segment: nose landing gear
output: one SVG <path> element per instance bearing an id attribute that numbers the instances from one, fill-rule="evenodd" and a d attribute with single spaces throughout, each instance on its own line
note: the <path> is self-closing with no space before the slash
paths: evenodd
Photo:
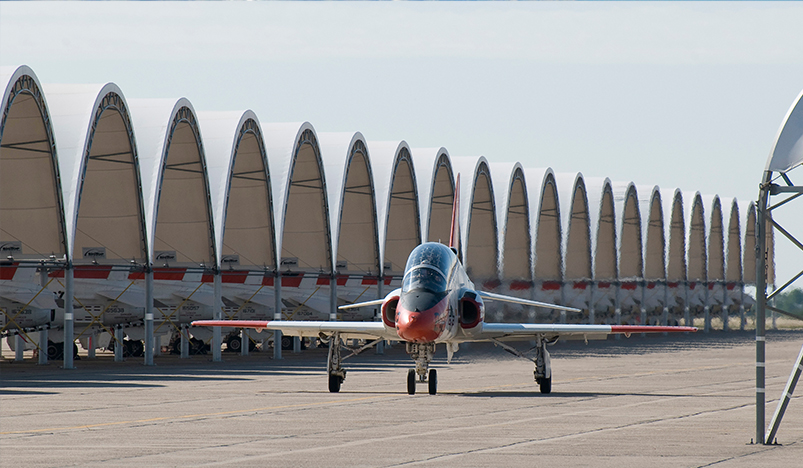
<path id="1" fill-rule="evenodd" d="M 416 391 L 416 383 L 428 383 L 428 391 L 431 396 L 437 394 L 437 371 L 434 369 L 428 369 L 429 364 L 433 358 L 435 351 L 435 343 L 415 343 L 407 342 L 406 349 L 411 358 L 416 362 L 416 369 L 409 369 L 407 377 L 407 390 L 409 395 L 414 395 Z"/>

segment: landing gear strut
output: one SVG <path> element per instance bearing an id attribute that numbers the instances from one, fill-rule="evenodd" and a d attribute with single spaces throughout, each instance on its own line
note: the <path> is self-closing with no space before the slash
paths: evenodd
<path id="1" fill-rule="evenodd" d="M 329 343 L 328 359 L 327 360 L 328 386 L 330 392 L 335 393 L 339 392 L 342 383 L 345 379 L 347 371 L 342 366 L 342 362 L 348 358 L 357 355 L 363 351 L 372 347 L 384 339 L 382 338 L 369 342 L 360 347 L 356 348 L 349 347 L 341 343 L 340 332 L 335 332 L 327 337 L 324 333 L 319 334 L 320 341 Z M 344 357 L 341 354 L 341 348 L 351 352 Z"/>
<path id="2" fill-rule="evenodd" d="M 346 370 L 342 368 L 342 362 L 340 346 L 340 334 L 336 331 L 329 339 L 329 345 L 327 369 L 329 379 L 328 384 L 329 391 L 335 393 L 339 392 L 342 383 L 346 376 Z"/>
<path id="3" fill-rule="evenodd" d="M 407 383 L 408 394 L 413 395 L 416 389 L 416 383 L 428 383 L 428 390 L 430 395 L 435 395 L 437 392 L 437 371 L 434 369 L 427 369 L 431 361 L 435 352 L 435 343 L 412 343 L 408 342 L 406 345 L 407 352 L 416 364 L 416 368 L 408 370 Z"/>
<path id="4" fill-rule="evenodd" d="M 511 346 L 495 339 L 491 340 L 495 345 L 499 346 L 510 353 L 519 357 L 532 361 L 535 365 L 534 378 L 542 394 L 547 394 L 551 393 L 551 363 L 549 354 L 546 348 L 548 344 L 554 344 L 557 340 L 548 341 L 544 336 L 539 336 L 535 347 L 536 353 L 535 359 L 530 358 Z"/>

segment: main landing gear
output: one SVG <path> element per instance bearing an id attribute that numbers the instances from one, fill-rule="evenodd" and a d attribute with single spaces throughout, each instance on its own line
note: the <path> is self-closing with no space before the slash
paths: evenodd
<path id="1" fill-rule="evenodd" d="M 416 369 L 408 369 L 407 382 L 407 390 L 409 395 L 414 395 L 416 391 L 416 383 L 427 383 L 429 394 L 434 396 L 437 392 L 437 371 L 434 369 L 427 369 L 431 361 L 435 352 L 435 343 L 412 343 L 408 342 L 406 345 L 407 352 L 416 363 Z"/>
<path id="2" fill-rule="evenodd" d="M 370 342 L 359 348 L 352 348 L 345 345 L 341 342 L 340 333 L 335 331 L 330 337 L 320 333 L 319 337 L 323 342 L 328 341 L 329 347 L 327 363 L 328 383 L 328 388 L 330 392 L 335 393 L 339 392 L 343 381 L 345 380 L 347 371 L 342 366 L 342 362 L 348 358 L 356 355 L 382 341 L 382 339 L 378 339 Z M 351 352 L 347 356 L 343 357 L 341 353 L 341 349 L 345 349 Z"/>
<path id="3" fill-rule="evenodd" d="M 536 342 L 536 355 L 535 359 L 530 358 L 514 348 L 498 340 L 493 339 L 494 344 L 501 347 L 510 353 L 519 357 L 532 361 L 535 365 L 534 376 L 535 382 L 539 385 L 539 389 L 542 394 L 547 394 L 551 393 L 552 381 L 550 356 L 546 348 L 548 344 L 556 343 L 557 339 L 550 341 L 542 336 L 538 336 Z"/>

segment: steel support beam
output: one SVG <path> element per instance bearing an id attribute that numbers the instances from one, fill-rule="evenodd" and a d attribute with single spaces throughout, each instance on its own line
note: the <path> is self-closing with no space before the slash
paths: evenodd
<path id="1" fill-rule="evenodd" d="M 282 277 L 280 272 L 277 271 L 274 284 L 275 292 L 275 297 L 274 320 L 281 320 L 282 316 L 282 302 L 281 298 L 282 286 Z M 273 356 L 274 360 L 282 360 L 282 354 L 281 343 L 282 335 L 281 331 L 277 330 L 274 333 L 274 349 Z"/>
<path id="2" fill-rule="evenodd" d="M 15 351 L 15 361 L 24 361 L 24 353 L 25 343 L 21 334 L 22 333 L 18 333 L 14 335 Z"/>
<path id="3" fill-rule="evenodd" d="M 803 367 L 803 346 L 800 351 L 783 393 L 770 424 L 770 428 L 767 433 L 765 440 L 768 444 L 773 443 L 783 416 L 788 405 L 801 374 Z"/>
<path id="4" fill-rule="evenodd" d="M 87 340 L 88 346 L 88 358 L 93 360 L 96 356 L 96 352 L 97 332 L 91 332 Z"/>
<path id="5" fill-rule="evenodd" d="M 39 355 L 38 362 L 40 365 L 44 365 L 48 363 L 48 355 L 47 351 L 48 349 L 48 328 L 45 326 L 40 329 L 39 334 Z"/>
<path id="6" fill-rule="evenodd" d="M 148 267 L 145 272 L 145 305 L 146 311 L 145 315 L 144 350 L 144 365 L 149 366 L 154 365 L 154 319 L 153 304 L 154 306 L 153 293 L 154 281 L 152 268 Z"/>
<path id="7" fill-rule="evenodd" d="M 214 297 L 213 320 L 222 320 L 222 279 L 221 272 L 217 270 L 214 276 Z M 212 362 L 222 362 L 222 338 L 221 327 L 213 327 L 213 332 L 211 344 L 212 352 Z"/>
<path id="8" fill-rule="evenodd" d="M 380 275 L 377 281 L 377 299 L 384 299 L 384 276 Z M 384 355 L 385 340 L 381 340 L 376 344 L 375 351 L 377 355 Z M 379 311 L 375 318 L 376 321 L 382 321 L 381 310 L 381 305 Z"/>
<path id="9" fill-rule="evenodd" d="M 756 443 L 765 444 L 765 342 L 766 296 L 767 241 L 766 223 L 768 196 L 767 188 L 764 184 L 759 193 L 759 198 L 757 206 L 756 231 L 757 235 L 756 252 L 756 345 Z M 768 182 L 771 177 L 771 173 L 765 172 L 764 180 Z"/>
<path id="10" fill-rule="evenodd" d="M 73 343 L 74 341 L 74 310 L 73 306 L 74 298 L 74 271 L 71 264 L 68 264 L 65 270 L 65 290 L 64 305 L 65 313 L 64 324 L 63 369 L 74 369 Z"/>
<path id="11" fill-rule="evenodd" d="M 124 360 L 123 333 L 123 329 L 121 325 L 117 325 L 114 330 L 115 334 L 114 339 L 114 362 L 121 362 Z"/>

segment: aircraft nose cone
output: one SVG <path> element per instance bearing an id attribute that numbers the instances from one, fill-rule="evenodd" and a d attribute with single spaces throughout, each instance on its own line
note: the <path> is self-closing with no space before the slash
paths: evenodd
<path id="1" fill-rule="evenodd" d="M 424 343 L 435 341 L 443 331 L 444 327 L 444 317 L 446 306 L 445 300 L 431 308 L 420 312 L 407 310 L 401 307 L 397 308 L 396 323 L 397 334 L 404 340 L 409 342 Z"/>

